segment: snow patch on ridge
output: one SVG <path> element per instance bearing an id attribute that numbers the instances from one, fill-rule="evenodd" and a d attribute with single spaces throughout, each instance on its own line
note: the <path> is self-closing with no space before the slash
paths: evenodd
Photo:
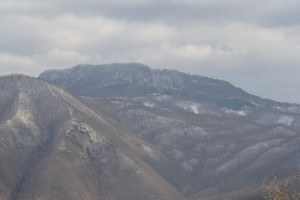
<path id="1" fill-rule="evenodd" d="M 193 105 L 190 107 L 195 114 L 199 114 L 199 111 L 197 106 L 195 105 Z"/>
<path id="2" fill-rule="evenodd" d="M 200 162 L 199 159 L 196 158 L 182 162 L 180 166 L 187 172 L 191 172 L 195 170 L 194 169 L 198 166 Z"/>
<path id="3" fill-rule="evenodd" d="M 231 114 L 242 116 L 246 116 L 247 115 L 246 111 L 242 110 L 234 110 L 223 108 L 225 109 L 223 109 L 226 113 Z"/>
<path id="4" fill-rule="evenodd" d="M 195 114 L 200 114 L 199 110 L 200 104 L 198 104 L 191 102 L 185 101 L 181 101 L 183 102 L 179 102 L 178 101 L 177 106 L 187 111 L 191 112 Z"/>
<path id="5" fill-rule="evenodd" d="M 284 115 L 285 116 L 281 116 L 277 121 L 277 123 L 279 123 L 287 125 L 291 125 L 293 123 L 294 119 L 294 118 L 290 116 Z"/>
<path id="6" fill-rule="evenodd" d="M 154 151 L 149 147 L 143 144 L 142 145 L 143 152 L 147 154 L 151 159 L 156 161 L 160 160 L 157 155 L 155 155 Z"/>
<path id="7" fill-rule="evenodd" d="M 155 103 L 148 102 L 144 102 L 143 105 L 147 107 L 154 108 L 155 107 Z"/>
<path id="8" fill-rule="evenodd" d="M 8 119 L 1 128 L 8 128 L 12 130 L 13 132 L 14 133 L 8 136 L 14 138 L 10 141 L 14 142 L 18 142 L 22 143 L 26 145 L 31 145 L 37 141 L 40 135 L 39 134 L 40 130 L 39 128 L 34 121 L 35 121 L 34 117 L 31 112 L 33 112 L 29 109 L 33 107 L 31 106 L 30 102 L 30 99 L 24 92 L 20 91 L 17 101 L 15 103 L 15 113 L 12 117 L 12 118 Z M 30 135 L 26 135 L 24 138 L 24 134 L 19 132 L 17 128 L 15 128 L 20 126 L 20 125 L 26 129 L 27 130 L 29 130 Z"/>

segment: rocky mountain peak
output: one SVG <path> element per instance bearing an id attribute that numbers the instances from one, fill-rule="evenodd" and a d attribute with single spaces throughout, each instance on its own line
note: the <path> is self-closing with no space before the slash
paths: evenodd
<path id="1" fill-rule="evenodd" d="M 88 95 L 99 96 L 104 95 L 119 96 L 142 95 L 160 92 L 165 93 L 175 93 L 193 97 L 194 98 L 210 97 L 223 98 L 245 98 L 258 99 L 256 96 L 250 95 L 242 90 L 233 86 L 228 82 L 197 75 L 191 75 L 174 70 L 169 70 L 165 69 L 161 70 L 157 69 L 152 69 L 144 65 L 135 63 L 128 63 L 124 64 L 92 65 L 78 65 L 72 68 L 64 70 L 54 70 L 46 71 L 40 74 L 40 78 L 54 84 L 67 89 L 77 95 L 83 96 Z M 85 89 L 89 87 L 89 92 Z"/>

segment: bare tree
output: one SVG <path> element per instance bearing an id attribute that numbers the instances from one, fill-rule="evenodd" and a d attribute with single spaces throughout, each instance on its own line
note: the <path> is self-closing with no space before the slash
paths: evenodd
<path id="1" fill-rule="evenodd" d="M 263 183 L 264 197 L 265 199 L 270 200 L 300 200 L 300 189 L 299 185 L 300 181 L 300 173 L 296 173 L 298 174 L 289 179 L 281 180 L 276 177 L 275 177 L 271 179 L 265 179 Z"/>

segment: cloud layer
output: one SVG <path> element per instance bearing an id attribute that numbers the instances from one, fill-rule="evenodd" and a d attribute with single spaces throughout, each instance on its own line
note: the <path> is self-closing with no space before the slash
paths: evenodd
<path id="1" fill-rule="evenodd" d="M 0 5 L 0 74 L 21 73 L 36 75 L 45 69 L 54 68 L 67 68 L 82 63 L 89 63 L 98 64 L 116 62 L 140 62 L 156 68 L 171 68 L 186 72 L 204 75 L 227 80 L 249 92 L 265 97 L 283 101 L 296 102 L 300 103 L 300 95 L 298 91 L 300 67 L 300 0 L 267 0 L 263 1 L 253 0 L 159 0 L 55 0 L 49 1 L 27 0 L 4 0 Z"/>

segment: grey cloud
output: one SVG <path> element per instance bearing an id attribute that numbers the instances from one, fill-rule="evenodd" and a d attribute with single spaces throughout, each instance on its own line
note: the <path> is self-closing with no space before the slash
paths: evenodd
<path id="1" fill-rule="evenodd" d="M 267 0 L 263 1 L 253 0 L 228 0 L 224 1 L 216 0 L 167 0 L 163 1 L 153 0 L 56 0 L 50 1 L 28 0 L 24 1 L 16 0 L 6 0 L 0 4 L 0 24 L 1 28 L 0 37 L 0 75 L 15 72 L 36 75 L 47 68 L 66 68 L 82 63 L 90 63 L 95 64 L 117 62 L 141 62 L 156 68 L 174 68 L 178 70 L 227 80 L 255 94 L 265 97 L 294 102 L 300 102 L 300 96 L 297 91 L 299 67 L 300 63 L 300 11 L 299 0 Z M 278 91 L 273 91 L 274 86 Z"/>
<path id="2" fill-rule="evenodd" d="M 155 0 L 142 0 L 138 1 L 132 0 L 115 0 L 111 1 L 99 0 L 87 0 L 89 1 L 77 0 L 73 1 L 67 0 L 60 1 L 56 0 L 46 2 L 42 2 L 35 0 L 30 0 L 23 2 L 21 1 L 11 0 L 15 2 L 15 6 L 7 6 L 2 9 L 0 8 L 1 13 L 14 12 L 25 14 L 33 14 L 42 15 L 50 17 L 67 13 L 77 15 L 86 16 L 97 15 L 121 20 L 136 21 L 163 21 L 175 25 L 189 24 L 198 21 L 207 21 L 215 23 L 221 23 L 231 21 L 275 25 L 293 25 L 299 23 L 300 3 L 296 0 L 267 0 L 263 1 L 253 0 L 248 0 L 242 1 L 238 0 L 214 1 L 201 1 L 165 0 L 161 1 Z"/>

